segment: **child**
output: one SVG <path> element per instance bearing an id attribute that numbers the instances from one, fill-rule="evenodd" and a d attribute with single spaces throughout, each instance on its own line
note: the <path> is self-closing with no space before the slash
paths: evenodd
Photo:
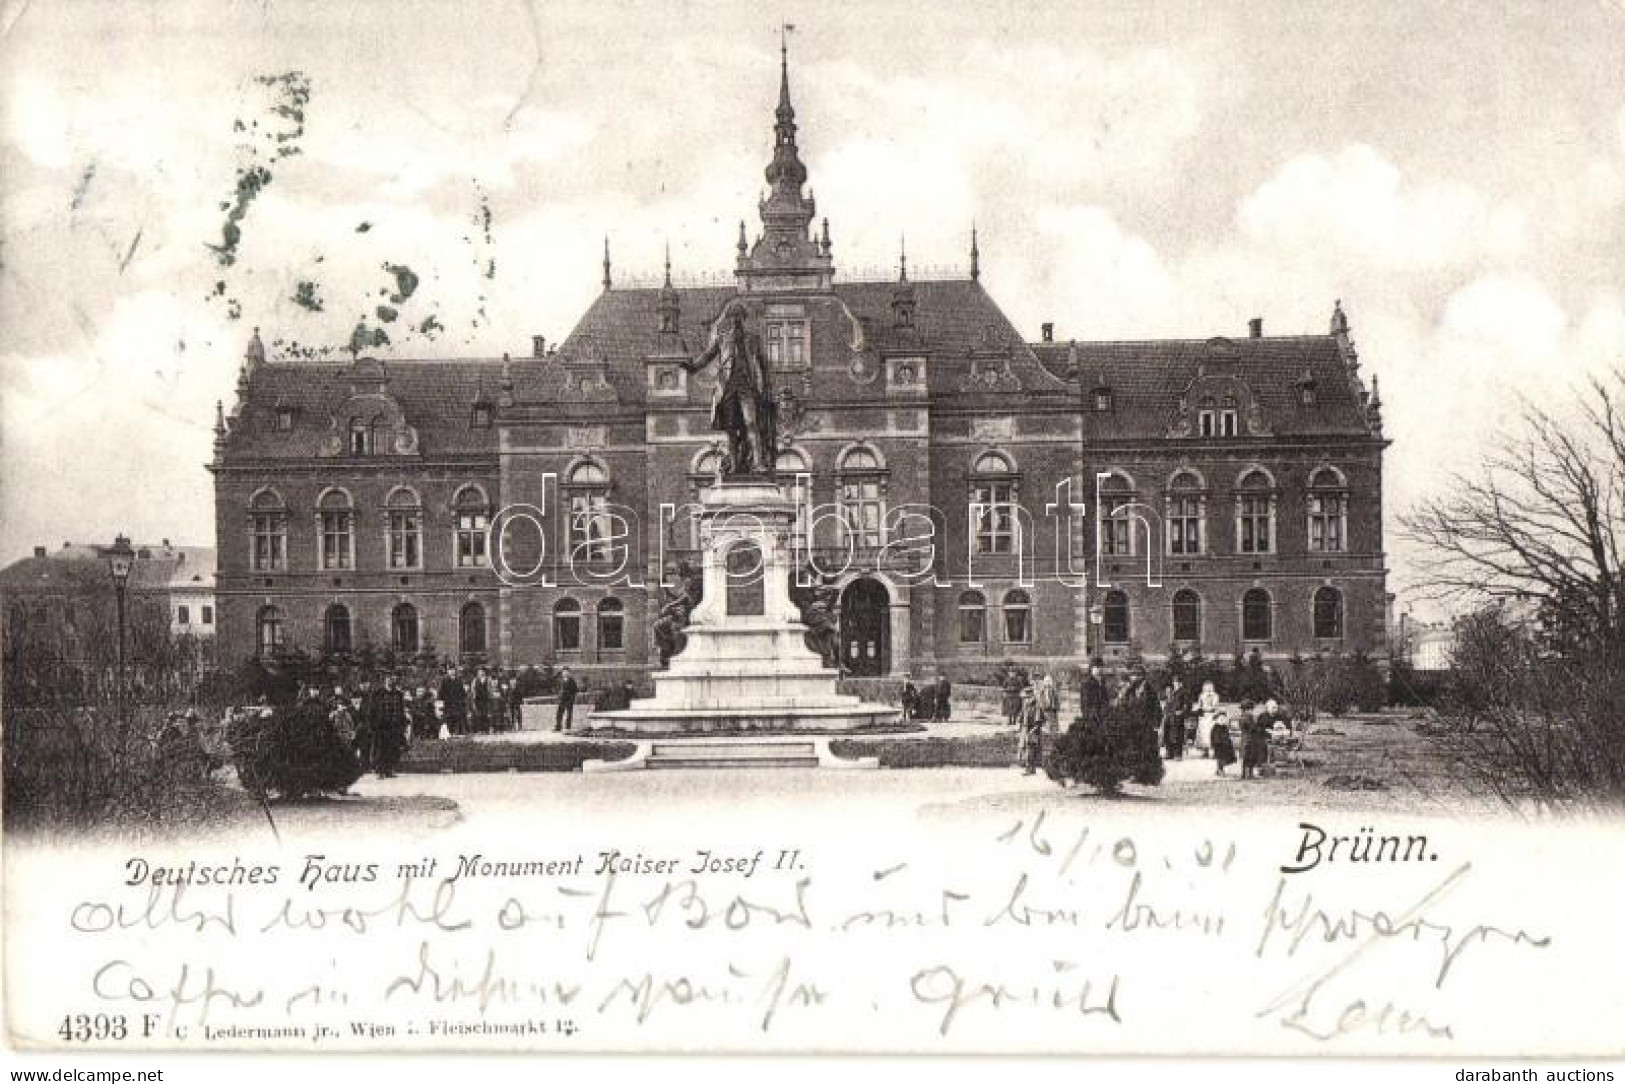
<path id="1" fill-rule="evenodd" d="M 1224 776 L 1226 767 L 1235 762 L 1236 755 L 1226 716 L 1222 711 L 1214 715 L 1209 734 L 1211 753 L 1217 764 L 1216 775 Z"/>

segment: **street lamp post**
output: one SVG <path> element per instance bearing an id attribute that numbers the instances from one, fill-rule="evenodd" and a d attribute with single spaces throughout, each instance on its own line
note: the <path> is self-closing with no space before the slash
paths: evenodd
<path id="1" fill-rule="evenodd" d="M 120 721 L 125 718 L 126 654 L 126 590 L 135 555 L 127 536 L 119 533 L 112 546 L 106 551 L 116 596 L 117 628 L 117 705 Z"/>

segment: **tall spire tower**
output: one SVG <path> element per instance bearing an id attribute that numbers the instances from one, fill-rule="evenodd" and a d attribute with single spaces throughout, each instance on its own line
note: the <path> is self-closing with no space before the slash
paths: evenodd
<path id="1" fill-rule="evenodd" d="M 817 210 L 812 196 L 803 192 L 809 171 L 800 159 L 794 110 L 790 88 L 787 45 L 789 25 L 781 30 L 781 65 L 778 103 L 775 111 L 773 152 L 764 175 L 771 189 L 759 205 L 763 233 L 747 252 L 742 252 L 736 269 L 741 291 L 758 292 L 781 290 L 828 289 L 833 271 L 830 254 L 811 233 L 810 227 Z"/>

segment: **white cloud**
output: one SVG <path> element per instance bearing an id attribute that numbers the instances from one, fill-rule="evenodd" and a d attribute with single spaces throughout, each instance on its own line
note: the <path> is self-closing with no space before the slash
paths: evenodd
<path id="1" fill-rule="evenodd" d="M 1379 268 L 1417 269 L 1456 265 L 1480 256 L 1515 254 L 1523 245 L 1524 224 L 1520 213 L 1510 206 L 1494 204 L 1468 185 L 1456 181 L 1407 182 L 1398 167 L 1373 146 L 1354 143 L 1333 155 L 1303 154 L 1288 161 L 1240 206 L 1240 223 L 1245 236 L 1259 245 L 1290 252 L 1323 248 Z"/>

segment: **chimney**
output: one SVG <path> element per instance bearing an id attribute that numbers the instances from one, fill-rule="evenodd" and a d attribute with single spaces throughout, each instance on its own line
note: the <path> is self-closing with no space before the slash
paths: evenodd
<path id="1" fill-rule="evenodd" d="M 532 335 L 533 351 L 533 357 L 538 358 L 546 357 L 546 343 L 545 336 L 541 335 Z"/>
<path id="2" fill-rule="evenodd" d="M 1249 331 L 1249 337 L 1255 339 L 1263 338 L 1263 319 L 1260 317 L 1254 317 L 1248 321 Z"/>
<path id="3" fill-rule="evenodd" d="M 42 558 L 46 557 L 47 553 L 46 547 L 42 546 L 33 546 L 33 556 L 37 558 Z"/>
<path id="4" fill-rule="evenodd" d="M 1054 322 L 1046 322 L 1041 324 L 1041 333 L 1042 341 L 1046 343 L 1050 343 L 1054 341 Z"/>

